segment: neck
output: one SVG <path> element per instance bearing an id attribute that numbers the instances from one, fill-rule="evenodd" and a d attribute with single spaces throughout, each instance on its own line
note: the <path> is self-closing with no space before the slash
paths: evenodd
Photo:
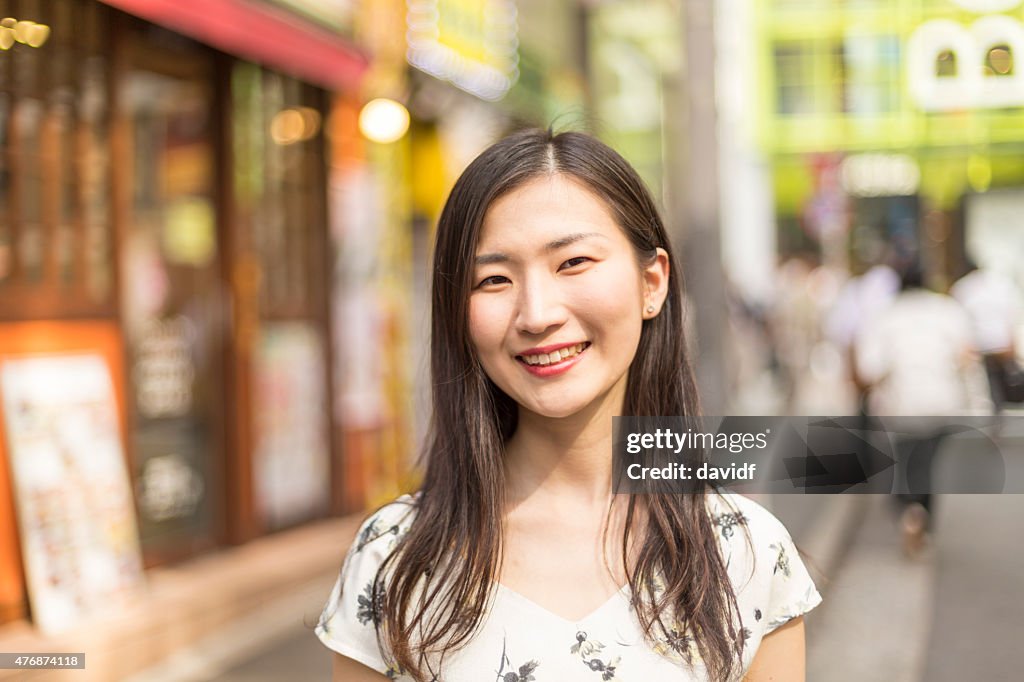
<path id="1" fill-rule="evenodd" d="M 611 500 L 612 460 L 612 417 L 621 414 L 625 391 L 624 382 L 580 412 L 565 418 L 549 418 L 520 409 L 516 432 L 507 443 L 505 461 L 509 499 L 513 505 L 529 497 L 555 498 L 566 503 L 606 507 Z"/>

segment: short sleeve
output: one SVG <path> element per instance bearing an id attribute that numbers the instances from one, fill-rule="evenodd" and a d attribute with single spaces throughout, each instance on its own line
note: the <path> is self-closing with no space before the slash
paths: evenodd
<path id="1" fill-rule="evenodd" d="M 787 529 L 773 514 L 751 499 L 735 494 L 725 494 L 712 508 L 712 520 L 723 535 L 723 543 L 744 625 L 748 635 L 754 635 L 755 629 L 761 638 L 793 619 L 805 614 L 821 603 L 822 599 L 807 570 Z"/>
<path id="2" fill-rule="evenodd" d="M 764 570 L 770 569 L 770 593 L 766 613 L 765 636 L 793 619 L 805 614 L 821 603 L 822 599 L 787 530 L 776 518 L 765 511 L 774 523 L 773 541 L 769 543 Z"/>
<path id="3" fill-rule="evenodd" d="M 381 587 L 376 580 L 378 570 L 383 562 L 394 550 L 410 526 L 414 510 L 414 500 L 409 496 L 403 496 L 375 513 L 362 524 L 350 549 L 314 631 L 323 644 L 332 650 L 392 678 L 397 677 L 397 671 L 389 667 L 378 644 L 377 627 L 380 621 Z"/>

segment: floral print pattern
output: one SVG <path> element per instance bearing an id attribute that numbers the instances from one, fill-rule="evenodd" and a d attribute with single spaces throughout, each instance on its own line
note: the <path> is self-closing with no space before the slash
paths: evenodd
<path id="1" fill-rule="evenodd" d="M 579 655 L 583 663 L 592 671 L 602 673 L 601 679 L 605 681 L 615 679 L 615 671 L 621 657 L 605 661 L 596 655 L 604 648 L 603 644 L 595 640 L 589 640 L 586 632 L 579 630 L 576 634 L 576 643 L 570 647 L 570 653 Z"/>
<path id="2" fill-rule="evenodd" d="M 677 622 L 668 628 L 664 636 L 658 638 L 654 648 L 655 652 L 668 658 L 683 662 L 688 666 L 692 666 L 695 658 L 696 650 L 696 644 L 694 639 L 685 629 L 682 625 Z"/>
<path id="3" fill-rule="evenodd" d="M 785 546 L 780 544 L 772 544 L 768 546 L 777 552 L 777 555 L 773 573 L 778 573 L 780 570 L 787 579 L 791 576 L 789 558 L 787 555 L 787 551 Z"/>
<path id="4" fill-rule="evenodd" d="M 527 600 L 515 600 L 498 590 L 483 623 L 465 647 L 446 654 L 437 675 L 446 682 L 479 682 L 494 673 L 496 682 L 611 682 L 674 679 L 693 682 L 705 680 L 697 643 L 685 624 L 669 616 L 652 643 L 645 639 L 635 619 L 636 596 L 625 590 L 605 606 L 578 622 L 570 622 Z M 764 636 L 816 606 L 821 599 L 783 526 L 755 502 L 731 494 L 714 495 L 709 500 L 708 509 L 740 607 L 736 632 L 744 643 L 744 670 L 753 659 Z M 399 545 L 411 523 L 415 507 L 413 498 L 407 497 L 380 510 L 361 527 L 315 632 L 327 646 L 384 674 L 389 679 L 406 682 L 410 679 L 378 645 L 377 634 L 387 582 L 376 580 L 377 568 Z M 663 576 L 653 575 L 644 591 L 655 597 L 665 590 Z"/>
<path id="5" fill-rule="evenodd" d="M 735 527 L 741 525 L 746 525 L 747 521 L 746 517 L 740 512 L 723 512 L 712 516 L 712 520 L 713 524 L 720 528 L 723 539 L 727 540 L 733 537 Z"/>
<path id="6" fill-rule="evenodd" d="M 364 625 L 372 624 L 375 627 L 380 625 L 383 608 L 383 589 L 379 584 L 375 587 L 374 581 L 370 581 L 364 588 L 362 593 L 357 598 L 357 608 L 356 617 L 359 622 Z"/>
<path id="7" fill-rule="evenodd" d="M 533 674 L 539 666 L 538 660 L 530 660 L 516 668 L 512 663 L 507 654 L 507 641 L 503 639 L 503 645 L 501 655 L 500 666 L 497 672 L 496 682 L 535 682 L 536 679 Z M 510 668 L 509 672 L 505 672 L 506 664 Z"/>

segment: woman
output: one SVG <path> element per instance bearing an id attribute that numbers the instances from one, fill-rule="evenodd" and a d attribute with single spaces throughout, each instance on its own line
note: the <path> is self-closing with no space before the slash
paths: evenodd
<path id="1" fill-rule="evenodd" d="M 422 489 L 379 510 L 362 527 L 317 627 L 318 636 L 335 654 L 335 680 L 355 681 L 390 679 L 454 682 L 604 680 L 802 680 L 804 660 L 803 614 L 821 601 L 785 530 L 769 513 L 743 497 L 715 493 L 615 495 L 611 487 L 612 415 L 696 415 L 697 397 L 685 350 L 679 276 L 656 205 L 634 170 L 613 150 L 584 134 L 523 131 L 484 151 L 457 180 L 440 219 L 434 258 L 432 329 L 433 412 Z"/>

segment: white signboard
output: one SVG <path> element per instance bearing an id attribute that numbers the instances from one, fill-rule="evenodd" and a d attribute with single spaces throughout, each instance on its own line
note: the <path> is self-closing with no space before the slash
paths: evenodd
<path id="1" fill-rule="evenodd" d="M 983 14 L 1014 8 L 1022 0 L 953 0 L 962 8 L 982 14 L 968 26 L 945 18 L 925 21 L 910 36 L 907 46 L 907 78 L 911 96 L 922 110 L 936 111 L 1024 106 L 1024 69 L 1016 68 L 1005 74 L 985 73 L 984 66 L 991 50 L 1000 49 L 1017 58 L 1024 53 L 1024 25 L 1016 18 L 1001 14 Z M 938 59 L 945 54 L 955 61 L 955 73 L 940 76 L 937 69 Z"/>
<path id="2" fill-rule="evenodd" d="M 46 633 L 65 631 L 90 612 L 105 609 L 125 598 L 129 590 L 142 582 L 142 566 L 137 529 L 111 376 L 104 360 L 100 355 L 84 354 L 3 359 L 0 363 L 0 382 L 7 447 L 10 456 L 26 574 L 33 620 Z"/>

